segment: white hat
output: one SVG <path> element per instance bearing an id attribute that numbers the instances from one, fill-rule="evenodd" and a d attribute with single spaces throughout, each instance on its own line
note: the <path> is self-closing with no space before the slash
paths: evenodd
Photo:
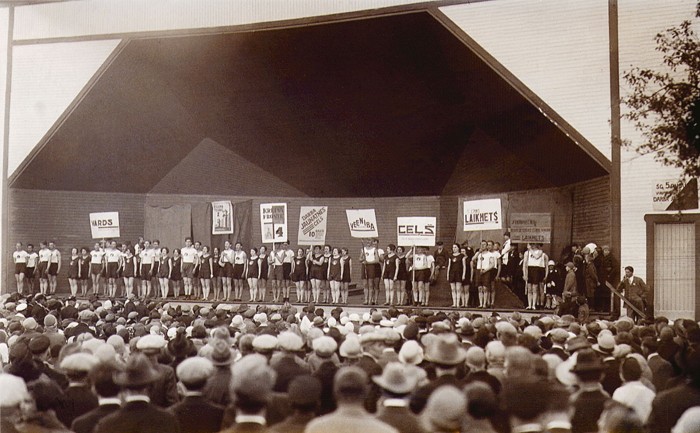
<path id="1" fill-rule="evenodd" d="M 301 337 L 293 332 L 287 331 L 279 334 L 277 338 L 280 349 L 291 352 L 299 351 L 303 346 L 303 341 Z"/>
<path id="2" fill-rule="evenodd" d="M 136 346 L 137 349 L 144 352 L 148 352 L 159 351 L 165 347 L 167 343 L 165 339 L 160 335 L 150 334 L 142 337 L 137 341 Z"/>
<path id="3" fill-rule="evenodd" d="M 261 352 L 266 352 L 271 351 L 277 348 L 278 342 L 277 338 L 271 335 L 267 334 L 263 334 L 255 337 L 253 341 L 253 347 L 256 351 Z"/>
<path id="4" fill-rule="evenodd" d="M 69 355 L 62 361 L 60 365 L 61 369 L 66 371 L 85 372 L 89 372 L 95 365 L 99 363 L 99 359 L 93 355 L 86 353 L 80 352 Z"/>

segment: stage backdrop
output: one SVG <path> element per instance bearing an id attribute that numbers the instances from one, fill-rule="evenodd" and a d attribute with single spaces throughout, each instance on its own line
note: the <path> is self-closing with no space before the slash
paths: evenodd
<path id="1" fill-rule="evenodd" d="M 192 236 L 192 207 L 188 204 L 176 205 L 166 207 L 162 206 L 145 206 L 144 238 L 150 240 L 159 239 L 161 247 L 168 247 L 171 252 L 176 248 L 181 248 L 184 244 L 185 237 Z"/>

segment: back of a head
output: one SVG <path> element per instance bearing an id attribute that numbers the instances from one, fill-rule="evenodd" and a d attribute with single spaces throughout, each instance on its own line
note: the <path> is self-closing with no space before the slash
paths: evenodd
<path id="1" fill-rule="evenodd" d="M 428 426 L 428 431 L 457 431 L 460 429 L 467 406 L 467 400 L 464 393 L 452 386 L 444 385 L 439 387 L 430 395 L 423 413 Z"/>
<path id="2" fill-rule="evenodd" d="M 678 420 L 672 430 L 672 433 L 695 433 L 700 431 L 700 407 L 696 406 L 690 408 L 686 410 Z"/>
<path id="3" fill-rule="evenodd" d="M 484 370 L 486 363 L 486 355 L 484 349 L 478 346 L 472 346 L 467 350 L 466 357 L 466 363 L 471 369 L 478 370 Z"/>
<path id="4" fill-rule="evenodd" d="M 533 377 L 523 376 L 518 377 L 509 377 L 504 382 L 500 395 L 502 408 L 509 416 L 514 417 L 527 422 L 535 420 L 538 416 L 546 411 L 549 403 L 548 398 L 550 385 L 546 382 Z"/>
<path id="5" fill-rule="evenodd" d="M 635 358 L 628 356 L 621 362 L 620 367 L 620 374 L 625 382 L 636 381 L 640 380 L 642 375 L 642 371 L 641 367 L 639 363 Z"/>
<path id="6" fill-rule="evenodd" d="M 334 380 L 334 394 L 338 402 L 363 402 L 368 392 L 368 377 L 364 370 L 353 366 L 340 368 L 336 374 Z"/>
<path id="7" fill-rule="evenodd" d="M 503 363 L 505 356 L 505 347 L 502 342 L 498 341 L 491 341 L 486 345 L 485 352 L 487 361 L 489 364 L 498 363 Z"/>
<path id="8" fill-rule="evenodd" d="M 532 373 L 533 359 L 534 357 L 528 349 L 520 346 L 514 346 L 512 347 L 508 347 L 505 352 L 505 365 L 506 375 L 510 377 L 526 376 Z"/>
<path id="9" fill-rule="evenodd" d="M 645 433 L 642 421 L 633 409 L 626 406 L 613 400 L 607 402 L 598 422 L 600 433 Z"/>
<path id="10" fill-rule="evenodd" d="M 61 402 L 62 393 L 60 387 L 54 382 L 50 380 L 36 380 L 29 385 L 28 388 L 30 394 L 33 398 L 35 402 L 36 408 L 38 411 L 43 412 L 57 409 Z"/>
<path id="11" fill-rule="evenodd" d="M 496 396 L 491 387 L 482 382 L 476 381 L 469 384 L 463 389 L 467 400 L 467 413 L 473 418 L 478 420 L 492 417 L 498 412 L 498 406 Z"/>
<path id="12" fill-rule="evenodd" d="M 230 387 L 235 398 L 236 405 L 242 412 L 253 413 L 257 412 L 265 407 L 267 403 L 276 379 L 276 373 L 267 364 L 267 359 L 263 355 L 255 354 L 251 354 L 245 356 L 233 365 L 232 377 Z"/>
<path id="13" fill-rule="evenodd" d="M 91 381 L 98 396 L 103 398 L 116 397 L 120 391 L 120 387 L 114 383 L 113 374 L 116 370 L 113 364 L 103 362 L 98 364 L 90 371 L 89 376 Z"/>
<path id="14" fill-rule="evenodd" d="M 0 389 L 3 389 L 0 393 L 0 407 L 4 408 L 9 407 L 16 407 L 24 400 L 29 397 L 29 393 L 25 381 L 19 377 L 8 373 L 0 373 Z"/>

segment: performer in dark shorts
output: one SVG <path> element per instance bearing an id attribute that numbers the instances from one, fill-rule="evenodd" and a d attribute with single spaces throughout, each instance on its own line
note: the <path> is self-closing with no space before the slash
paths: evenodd
<path id="1" fill-rule="evenodd" d="M 108 291 L 105 295 L 109 297 L 116 297 L 116 280 L 120 266 L 122 256 L 120 251 L 117 248 L 117 241 L 111 241 L 109 247 L 105 250 L 106 271 L 108 283 L 107 286 Z"/>
<path id="2" fill-rule="evenodd" d="M 342 266 L 339 248 L 333 248 L 331 256 L 328 260 L 328 264 L 327 279 L 330 286 L 331 297 L 332 303 L 337 304 L 340 302 L 340 288 L 342 276 Z"/>
<path id="3" fill-rule="evenodd" d="M 194 247 L 191 237 L 187 237 L 185 240 L 185 245 L 181 250 L 181 261 L 182 265 L 181 269 L 184 286 L 185 299 L 191 299 L 193 292 L 193 281 L 195 268 L 198 263 L 198 252 Z"/>
<path id="4" fill-rule="evenodd" d="M 288 299 L 290 296 L 290 284 L 291 276 L 292 264 L 295 258 L 295 254 L 293 250 L 290 249 L 288 242 L 284 242 L 282 245 L 282 249 L 284 250 L 283 269 L 283 281 L 281 293 L 282 299 Z"/>
<path id="5" fill-rule="evenodd" d="M 452 245 L 452 252 L 450 256 L 448 256 L 447 267 L 448 280 L 451 288 L 452 302 L 453 300 L 452 307 L 460 307 L 462 299 L 462 283 L 466 278 L 466 258 L 460 251 L 460 245 L 456 243 Z"/>
<path id="6" fill-rule="evenodd" d="M 427 306 L 429 303 L 429 298 L 430 282 L 434 272 L 434 259 L 432 255 L 426 254 L 428 248 L 422 247 L 416 247 L 417 252 L 413 257 L 413 266 L 415 270 L 415 278 L 416 286 L 413 291 L 414 299 L 417 298 L 417 305 Z"/>
<path id="7" fill-rule="evenodd" d="M 320 298 L 321 286 L 323 279 L 323 264 L 325 260 L 322 252 L 320 246 L 314 246 L 313 251 L 309 258 L 311 262 L 309 273 L 310 275 L 312 287 L 312 297 L 314 303 L 318 303 Z"/>
<path id="8" fill-rule="evenodd" d="M 101 281 L 105 265 L 104 260 L 105 251 L 101 248 L 100 243 L 95 243 L 93 250 L 90 253 L 91 258 L 90 263 L 90 272 L 92 283 L 92 295 L 98 295 Z"/>
<path id="9" fill-rule="evenodd" d="M 38 254 L 34 250 L 33 244 L 27 244 L 27 251 L 28 254 L 27 259 L 27 263 L 25 275 L 25 280 L 28 286 L 28 293 L 33 295 L 34 291 L 34 279 L 36 276 L 36 268 L 38 261 Z"/>
<path id="10" fill-rule="evenodd" d="M 162 249 L 160 246 L 160 242 L 158 239 L 154 239 L 151 244 L 153 251 L 153 267 L 151 271 L 151 276 L 150 280 L 152 284 L 154 291 L 154 297 L 161 291 L 160 285 L 160 281 L 158 277 L 159 273 L 159 268 L 161 261 L 161 253 Z"/>
<path id="11" fill-rule="evenodd" d="M 57 276 L 59 273 L 61 266 L 61 256 L 60 252 L 56 247 L 54 242 L 50 240 L 48 247 L 51 253 L 50 258 L 50 262 L 48 271 L 49 287 L 49 294 L 55 294 L 57 286 Z"/>
<path id="12" fill-rule="evenodd" d="M 523 268 L 524 278 L 527 283 L 527 287 L 528 305 L 526 309 L 534 310 L 540 305 L 545 305 L 543 285 L 547 272 L 548 256 L 541 250 L 541 244 L 531 244 L 525 252 L 523 262 Z"/>
<path id="13" fill-rule="evenodd" d="M 366 305 L 369 304 L 376 305 L 378 301 L 379 284 L 381 276 L 381 266 L 380 264 L 383 259 L 384 251 L 378 248 L 379 240 L 375 238 L 373 238 L 369 246 L 363 246 L 361 253 L 362 260 L 365 267 L 366 287 L 365 302 L 362 302 Z"/>
<path id="14" fill-rule="evenodd" d="M 247 254 L 243 251 L 243 247 L 240 242 L 236 242 L 235 247 L 232 278 L 234 283 L 234 300 L 242 301 L 242 297 L 244 282 L 244 273 L 247 260 Z"/>
<path id="15" fill-rule="evenodd" d="M 292 264 L 293 266 L 292 272 L 290 276 L 291 280 L 295 283 L 297 298 L 297 302 L 308 302 L 308 296 L 305 290 L 305 283 L 307 275 L 306 264 L 306 257 L 302 248 L 298 248 L 296 255 Z"/>
<path id="16" fill-rule="evenodd" d="M 134 279 L 137 273 L 137 260 L 134 254 L 133 247 L 129 246 L 126 251 L 123 261 L 122 274 L 124 279 L 124 283 L 127 297 L 133 294 L 134 286 Z"/>
<path id="17" fill-rule="evenodd" d="M 201 252 L 201 256 L 199 260 L 199 273 L 200 283 L 202 290 L 202 300 L 209 300 L 209 296 L 211 291 L 211 284 L 214 277 L 214 267 L 219 267 L 215 263 L 212 255 L 209 250 L 209 246 L 203 246 Z"/>
<path id="18" fill-rule="evenodd" d="M 229 241 L 227 239 L 224 244 L 224 248 L 221 254 L 219 263 L 222 269 L 223 300 L 229 301 L 231 293 L 231 280 L 233 273 L 234 252 Z"/>
<path id="19" fill-rule="evenodd" d="M 24 281 L 26 274 L 28 254 L 23 248 L 21 241 L 16 244 L 16 250 L 13 254 L 13 260 L 15 264 L 15 274 L 17 293 L 23 294 L 24 290 Z"/>
<path id="20" fill-rule="evenodd" d="M 158 274 L 154 274 L 155 250 L 149 240 L 143 240 L 143 247 L 139 253 L 140 267 L 139 275 L 141 278 L 141 285 L 139 293 L 140 297 L 144 297 L 151 293 L 152 286 L 151 281 L 152 277 Z"/>
<path id="21" fill-rule="evenodd" d="M 407 258 L 404 246 L 397 246 L 397 258 L 398 258 L 396 279 L 395 284 L 395 289 L 397 296 L 397 305 L 405 305 L 410 304 L 410 301 L 406 301 L 411 297 L 410 289 L 407 288 L 407 282 L 409 279 L 406 262 Z"/>
<path id="22" fill-rule="evenodd" d="M 349 285 L 351 281 L 352 267 L 352 259 L 349 255 L 349 249 L 344 247 L 345 248 L 341 248 L 341 269 L 342 273 L 341 284 L 341 299 L 342 303 L 347 304 L 348 300 Z"/>
<path id="23" fill-rule="evenodd" d="M 169 290 L 169 280 L 171 276 L 172 272 L 172 262 L 169 256 L 169 250 L 167 247 L 163 247 L 160 251 L 159 258 L 158 272 L 157 276 L 159 281 L 160 294 L 163 299 L 167 298 Z"/>
<path id="24" fill-rule="evenodd" d="M 390 243 L 387 247 L 386 253 L 383 259 L 382 268 L 382 278 L 384 282 L 385 290 L 385 301 L 384 305 L 394 305 L 395 291 L 394 284 L 397 278 L 399 259 L 396 253 L 396 246 Z"/>
<path id="25" fill-rule="evenodd" d="M 91 257 L 87 247 L 82 247 L 81 249 L 79 261 L 79 280 L 81 292 L 81 297 L 86 297 L 88 293 L 88 287 L 91 275 L 90 271 L 90 267 Z"/>

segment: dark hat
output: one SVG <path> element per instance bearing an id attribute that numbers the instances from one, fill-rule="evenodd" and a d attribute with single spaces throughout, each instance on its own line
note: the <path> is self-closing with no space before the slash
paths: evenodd
<path id="1" fill-rule="evenodd" d="M 177 358 L 183 358 L 188 356 L 192 353 L 194 345 L 190 340 L 186 338 L 184 330 L 180 329 L 174 338 L 168 342 L 167 347 L 169 353 L 173 356 Z"/>
<path id="2" fill-rule="evenodd" d="M 30 340 L 29 345 L 29 349 L 31 353 L 36 355 L 41 354 L 48 350 L 50 346 L 50 339 L 45 335 L 41 334 L 34 337 Z"/>
<path id="3" fill-rule="evenodd" d="M 160 374 L 158 372 L 152 365 L 148 358 L 144 355 L 140 353 L 134 353 L 129 358 L 126 364 L 124 371 L 116 371 L 113 376 L 115 384 L 127 387 L 144 387 L 149 384 L 154 382 L 160 378 Z"/>
<path id="4" fill-rule="evenodd" d="M 307 375 L 302 375 L 294 378 L 290 383 L 288 389 L 288 401 L 292 404 L 306 405 L 316 403 L 320 401 L 322 387 L 321 383 L 317 378 Z"/>
<path id="5" fill-rule="evenodd" d="M 567 352 L 573 353 L 579 350 L 590 348 L 591 344 L 587 341 L 585 337 L 579 336 L 580 337 L 575 337 L 567 341 Z"/>
<path id="6" fill-rule="evenodd" d="M 583 349 L 578 352 L 576 363 L 571 369 L 572 373 L 603 371 L 604 368 L 599 356 L 591 349 Z"/>

